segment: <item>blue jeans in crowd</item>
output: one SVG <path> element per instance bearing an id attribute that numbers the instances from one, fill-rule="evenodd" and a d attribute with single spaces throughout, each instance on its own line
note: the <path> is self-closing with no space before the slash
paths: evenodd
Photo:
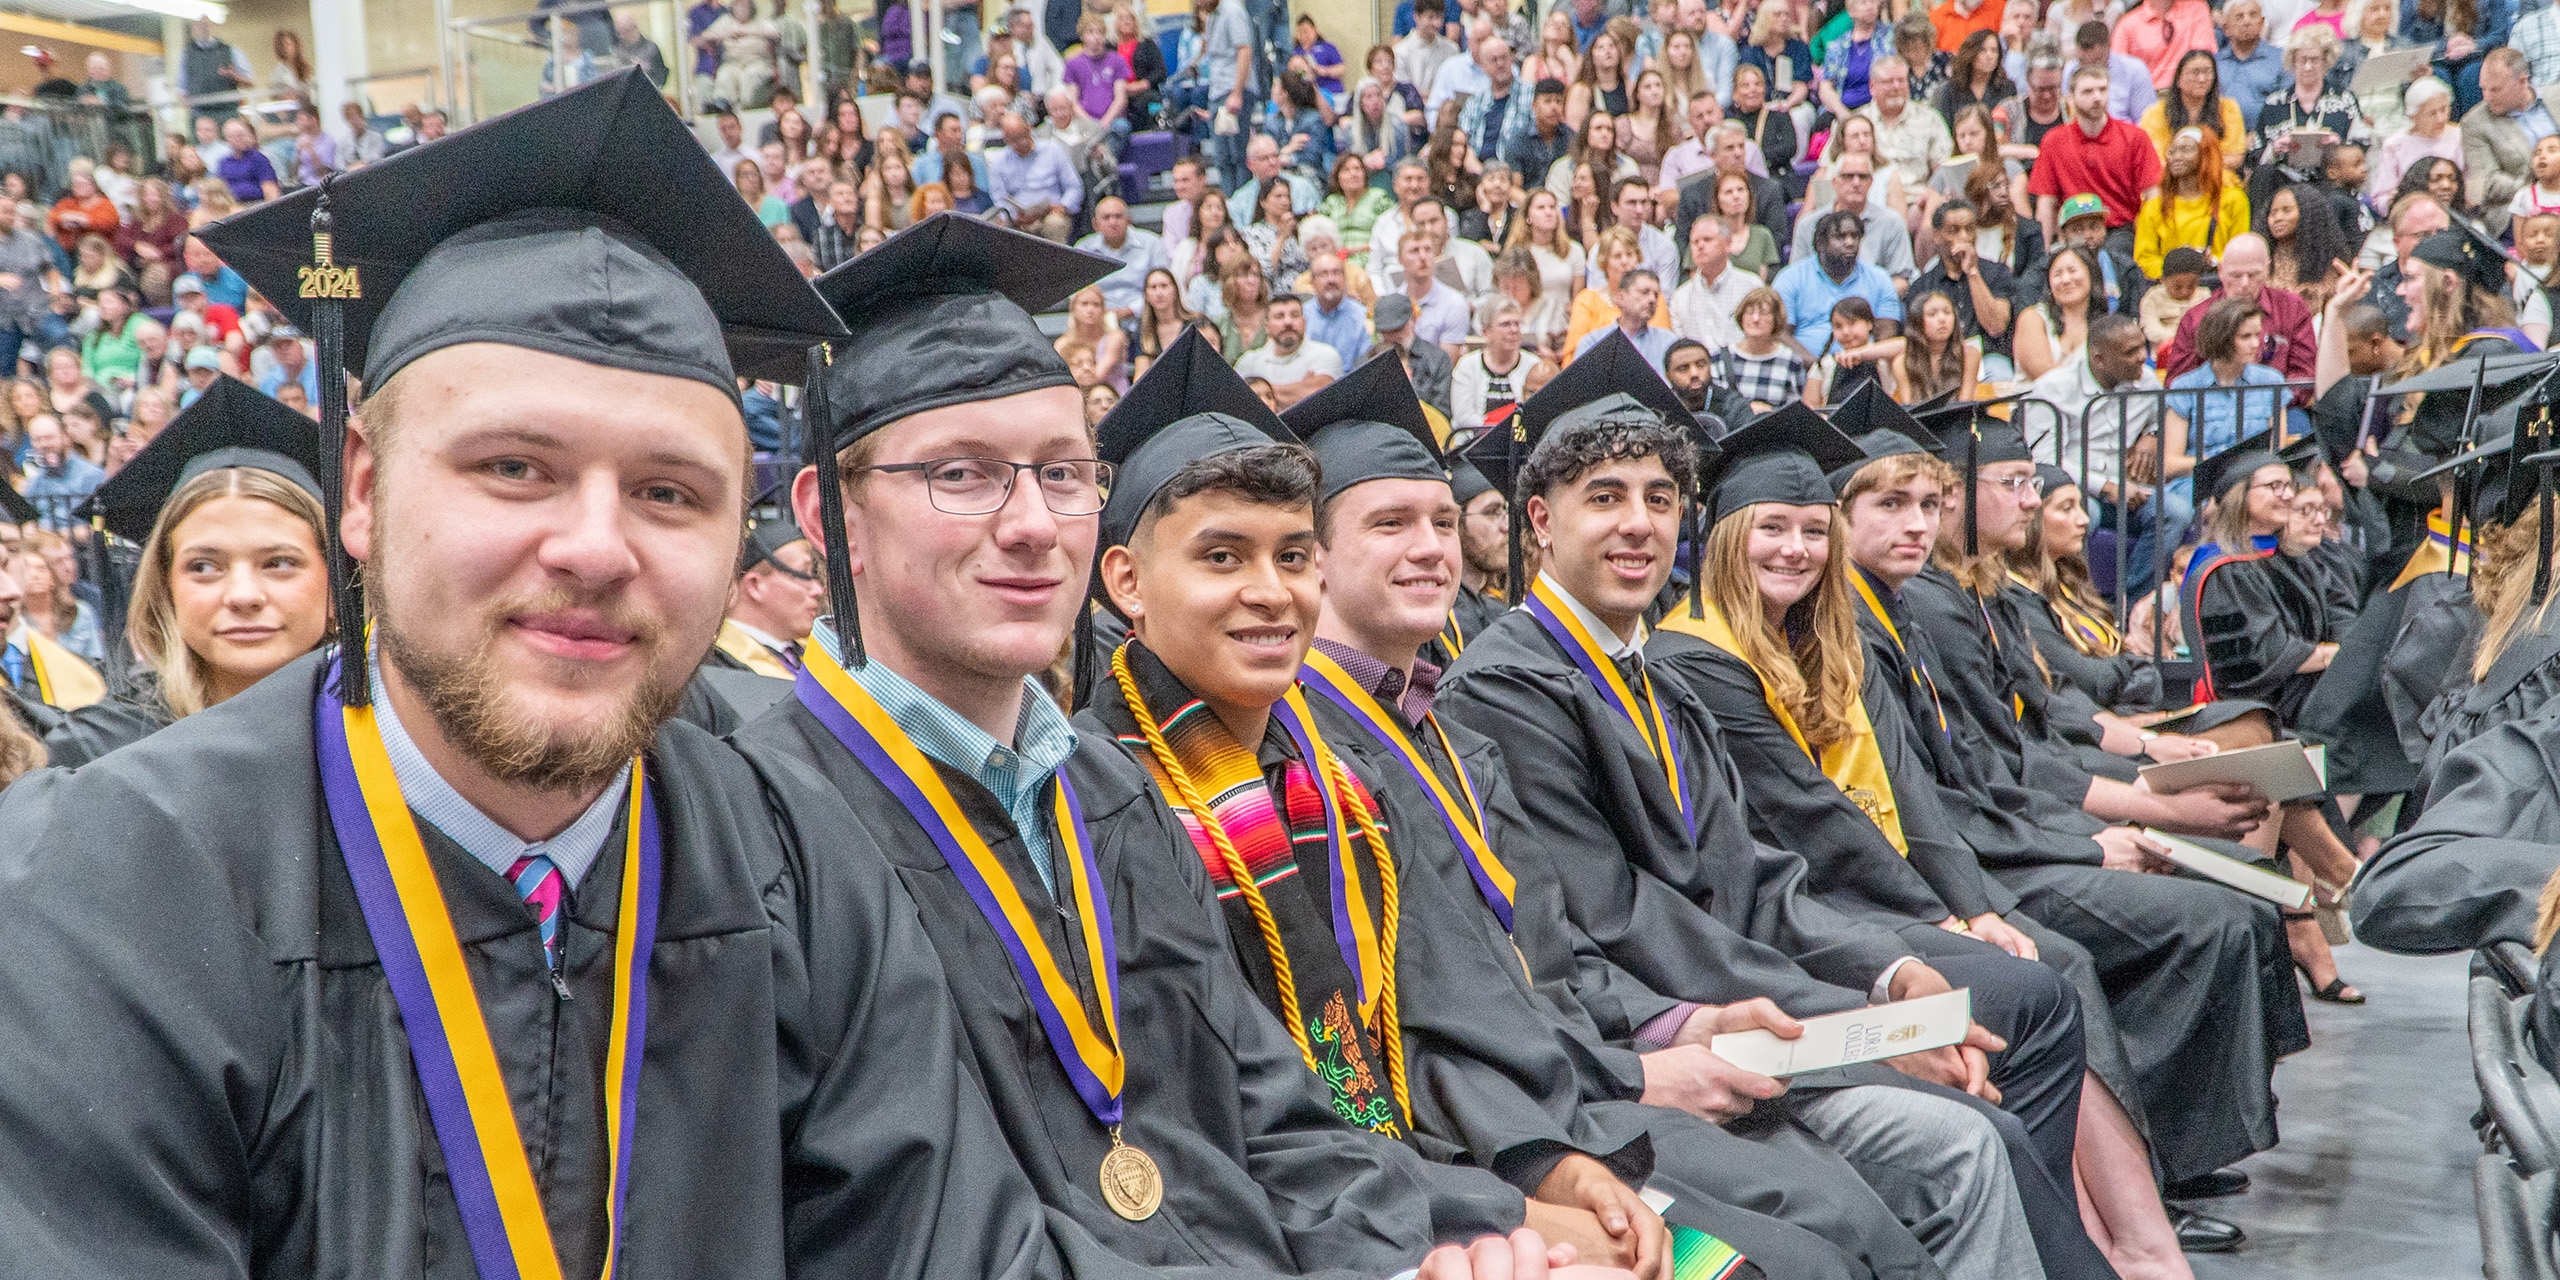
<path id="1" fill-rule="evenodd" d="M 1224 106 L 1224 99 L 1213 100 L 1208 105 L 1213 118 L 1210 128 L 1210 145 L 1220 173 L 1219 184 L 1225 190 L 1234 190 L 1245 182 L 1249 175 L 1245 162 L 1248 143 L 1254 135 L 1254 124 L 1261 118 L 1265 99 L 1260 95 L 1248 92 L 1242 96 L 1242 104 L 1237 114 L 1239 127 L 1234 134 L 1222 135 L 1215 133 L 1214 117 Z"/>

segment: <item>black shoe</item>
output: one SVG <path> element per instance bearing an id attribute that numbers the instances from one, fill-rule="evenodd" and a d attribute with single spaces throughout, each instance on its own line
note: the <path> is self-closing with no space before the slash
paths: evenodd
<path id="1" fill-rule="evenodd" d="M 2164 1193 L 2164 1199 L 2175 1201 L 2205 1199 L 2235 1195 L 2247 1190 L 2251 1183 L 2247 1173 L 2234 1169 L 2224 1169 L 2169 1184 Z"/>
<path id="2" fill-rule="evenodd" d="M 2234 1251 L 2247 1238 L 2242 1229 L 2231 1223 L 2171 1205 L 2168 1211 L 2182 1251 L 2188 1253 L 2221 1253 Z"/>

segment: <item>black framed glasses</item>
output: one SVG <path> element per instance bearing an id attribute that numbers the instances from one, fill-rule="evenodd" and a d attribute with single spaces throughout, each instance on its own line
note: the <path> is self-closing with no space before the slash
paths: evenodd
<path id="1" fill-rule="evenodd" d="M 1023 471 L 1033 472 L 1045 505 L 1055 514 L 1065 516 L 1095 515 L 1102 511 L 1114 468 L 1099 459 L 1065 459 L 1026 463 L 966 456 L 865 467 L 862 471 L 918 474 L 925 482 L 933 507 L 949 515 L 985 515 L 997 512 L 1008 502 Z"/>

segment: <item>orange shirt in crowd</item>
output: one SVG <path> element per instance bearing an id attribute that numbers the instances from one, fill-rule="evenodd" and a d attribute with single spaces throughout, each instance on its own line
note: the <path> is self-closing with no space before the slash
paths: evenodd
<path id="1" fill-rule="evenodd" d="M 121 222 L 113 203 L 101 194 L 84 201 L 66 194 L 53 208 L 48 217 L 48 227 L 66 251 L 76 252 L 78 241 L 86 234 L 100 234 L 114 241 Z M 66 219 L 66 214 L 82 215 L 86 220 Z"/>

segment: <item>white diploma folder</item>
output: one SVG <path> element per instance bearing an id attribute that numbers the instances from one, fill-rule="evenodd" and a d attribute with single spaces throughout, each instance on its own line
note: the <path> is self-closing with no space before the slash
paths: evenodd
<path id="1" fill-rule="evenodd" d="M 1736 1066 L 1768 1076 L 1783 1077 L 1897 1056 L 1961 1043 L 1971 1022 L 1969 988 L 1802 1020 L 1803 1036 L 1789 1041 L 1761 1028 L 1717 1035 L 1711 1039 L 1710 1051 Z"/>

